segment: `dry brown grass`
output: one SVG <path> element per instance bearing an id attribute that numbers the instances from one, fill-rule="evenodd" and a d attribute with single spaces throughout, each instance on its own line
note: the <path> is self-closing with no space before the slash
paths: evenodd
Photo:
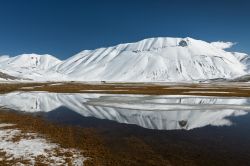
<path id="1" fill-rule="evenodd" d="M 149 84 L 137 83 L 116 83 L 92 84 L 72 82 L 66 82 L 61 84 L 51 83 L 33 83 L 11 84 L 0 84 L 0 93 L 5 93 L 15 91 L 44 91 L 60 93 L 97 93 L 120 94 L 137 94 L 160 95 L 189 95 L 212 96 L 224 96 L 245 97 L 250 97 L 250 83 L 216 83 L 210 84 L 206 83 L 194 84 L 169 84 L 165 85 L 153 84 L 147 83 Z M 28 87 L 30 89 L 24 89 Z"/>
<path id="2" fill-rule="evenodd" d="M 96 130 L 92 128 L 86 128 L 70 126 L 64 126 L 48 122 L 37 116 L 33 116 L 28 114 L 18 113 L 10 111 L 2 110 L 0 108 L 0 116 L 1 122 L 5 123 L 9 123 L 16 124 L 15 127 L 26 133 L 34 132 L 39 134 L 52 142 L 56 143 L 60 145 L 64 148 L 73 148 L 78 149 L 83 151 L 82 155 L 90 158 L 83 164 L 94 166 L 113 166 L 140 165 L 165 166 L 170 165 L 168 161 L 152 150 L 151 147 L 146 144 L 141 140 L 137 138 L 133 137 L 126 138 L 124 141 L 124 146 L 125 152 L 121 151 L 117 154 L 115 150 L 111 150 L 100 134 Z M 8 161 L 7 159 L 0 162 L 0 164 L 9 164 L 19 162 L 17 161 Z M 36 160 L 38 164 L 41 163 L 43 156 L 39 156 Z M 70 164 L 70 156 L 73 154 L 63 154 L 68 156 L 69 162 Z M 59 150 L 57 156 L 61 155 Z M 0 157 L 5 155 L 4 154 L 0 155 Z M 14 139 L 20 139 L 19 137 Z"/>
<path id="3" fill-rule="evenodd" d="M 92 159 L 86 161 L 85 165 L 100 165 L 102 166 L 109 165 L 170 165 L 168 159 L 164 158 L 159 154 L 157 153 L 141 139 L 132 136 L 120 141 L 124 144 L 123 149 L 116 152 L 115 148 L 110 148 L 105 141 L 99 132 L 92 128 L 85 128 L 69 126 L 63 126 L 56 124 L 50 123 L 37 116 L 35 117 L 28 114 L 17 114 L 13 112 L 5 111 L 1 111 L 0 107 L 0 120 L 7 123 L 13 123 L 24 132 L 35 132 L 47 137 L 47 138 L 53 142 L 58 143 L 65 148 L 76 148 L 84 151 L 83 156 L 89 157 Z M 219 83 L 213 84 L 179 84 L 159 85 L 153 84 L 131 83 L 132 84 L 120 83 L 91 84 L 83 83 L 70 82 L 53 85 L 56 83 L 33 83 L 11 84 L 0 84 L 0 93 L 4 93 L 16 91 L 44 91 L 60 93 L 101 93 L 124 94 L 142 94 L 165 95 L 202 95 L 209 96 L 250 97 L 250 84 L 246 83 L 229 83 L 223 84 Z M 186 162 L 186 165 L 196 165 L 189 161 L 184 161 L 180 160 L 181 156 L 176 155 L 176 159 L 172 159 L 171 163 L 177 163 L 177 166 Z M 7 162 L 7 160 L 0 161 L 0 165 Z M 35 87 L 32 89 L 25 89 L 25 87 Z M 196 93 L 199 92 L 203 92 L 206 91 L 206 93 Z M 0 157 L 5 154 L 0 153 Z M 228 92 L 226 93 L 217 93 L 219 92 Z M 196 91 L 197 92 L 189 93 L 192 91 Z M 72 154 L 68 154 L 69 158 Z M 16 140 L 21 139 L 17 137 Z M 37 161 L 40 160 L 38 156 Z M 97 92 L 96 90 L 102 90 Z M 40 156 L 41 159 L 44 156 Z"/>
<path id="4" fill-rule="evenodd" d="M 83 155 L 87 157 L 91 157 L 91 159 L 86 162 L 85 165 L 105 165 L 105 159 L 108 154 L 103 146 L 101 141 L 93 129 L 85 128 L 86 129 L 75 127 L 65 126 L 61 126 L 44 121 L 40 118 L 25 114 L 17 114 L 12 112 L 6 111 L 1 111 L 0 116 L 1 122 L 8 123 L 13 123 L 18 124 L 14 127 L 19 129 L 25 133 L 29 132 L 33 132 L 41 134 L 42 136 L 46 136 L 50 141 L 60 144 L 64 148 L 74 148 L 84 150 L 84 154 Z M 21 136 L 17 138 L 14 138 L 18 140 Z"/>

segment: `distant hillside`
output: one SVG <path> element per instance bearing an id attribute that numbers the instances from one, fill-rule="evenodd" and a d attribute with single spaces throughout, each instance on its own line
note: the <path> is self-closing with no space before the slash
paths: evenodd
<path id="1" fill-rule="evenodd" d="M 223 50 L 232 43 L 215 42 L 211 43 L 190 38 L 158 38 L 146 39 L 135 43 L 128 43 L 106 48 L 101 48 L 94 50 L 86 50 L 63 61 L 59 60 L 51 55 L 24 54 L 16 57 L 0 56 L 0 68 L 8 74 L 18 77 L 22 77 L 36 80 L 59 81 L 57 80 L 72 81 L 111 81 L 134 82 L 179 82 L 203 80 L 224 79 L 232 79 L 247 74 L 248 70 L 248 55 L 240 53 L 234 53 Z"/>

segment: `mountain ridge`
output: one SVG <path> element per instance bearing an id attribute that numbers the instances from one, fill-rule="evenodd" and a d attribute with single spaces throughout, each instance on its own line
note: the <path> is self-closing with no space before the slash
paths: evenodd
<path id="1" fill-rule="evenodd" d="M 41 80 L 56 81 L 60 80 L 67 81 L 106 81 L 129 82 L 176 82 L 201 80 L 223 78 L 235 78 L 247 74 L 248 70 L 247 62 L 243 62 L 242 53 L 236 53 L 225 51 L 225 49 L 234 45 L 230 42 L 212 42 L 210 43 L 200 40 L 193 39 L 189 37 L 185 38 L 158 37 L 146 39 L 133 43 L 127 43 L 105 48 L 100 48 L 93 50 L 85 50 L 63 61 L 56 58 L 50 55 L 25 54 L 14 57 L 0 56 L 0 70 L 4 73 L 18 77 L 22 77 L 35 80 Z"/>

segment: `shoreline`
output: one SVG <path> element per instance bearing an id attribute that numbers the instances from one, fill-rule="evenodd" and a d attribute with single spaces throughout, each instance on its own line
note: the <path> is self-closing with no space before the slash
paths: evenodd
<path id="1" fill-rule="evenodd" d="M 30 91 L 39 91 L 59 93 L 94 93 L 117 94 L 152 95 L 185 95 L 208 96 L 214 96 L 237 97 L 250 97 L 250 83 L 188 83 L 166 83 L 162 84 L 158 83 L 105 83 L 73 82 L 44 82 L 40 83 L 0 83 L 0 94 L 13 92 L 16 91 L 21 91 L 25 92 Z"/>

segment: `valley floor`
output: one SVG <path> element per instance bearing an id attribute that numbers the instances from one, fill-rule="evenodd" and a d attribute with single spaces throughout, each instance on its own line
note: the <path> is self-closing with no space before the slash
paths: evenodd
<path id="1" fill-rule="evenodd" d="M 0 82 L 0 93 L 7 93 L 15 91 L 43 91 L 61 93 L 94 93 L 117 94 L 134 94 L 157 95 L 190 95 L 209 96 L 246 97 L 250 97 L 250 83 L 230 82 L 224 83 L 110 83 L 102 82 L 104 83 L 96 82 L 56 82 L 34 83 L 8 83 Z"/>
<path id="2" fill-rule="evenodd" d="M 230 149 L 223 140 L 228 137 L 224 137 L 216 138 L 219 132 L 214 134 L 214 138 L 205 132 L 205 134 L 195 133 L 198 129 L 190 132 L 179 131 L 160 131 L 148 130 L 135 126 L 120 124 L 109 122 L 105 125 L 101 125 L 95 128 L 97 119 L 83 119 L 88 123 L 90 127 L 82 127 L 75 125 L 59 124 L 44 120 L 39 112 L 34 114 L 19 112 L 5 108 L 0 108 L 0 165 L 68 165 L 103 165 L 162 165 L 188 165 L 192 166 L 201 165 L 220 165 L 224 163 L 235 165 L 244 165 L 250 161 L 248 156 L 236 153 L 238 149 Z M 195 84 L 173 83 L 124 83 L 94 82 L 90 83 L 86 82 L 57 82 L 35 83 L 6 83 L 2 82 L 0 85 L 0 94 L 8 93 L 16 91 L 26 92 L 33 91 L 40 91 L 62 93 L 94 93 L 119 94 L 169 95 L 210 96 L 232 97 L 234 98 L 243 97 L 250 97 L 250 83 L 199 83 Z M 185 125 L 185 121 L 178 121 L 179 125 Z M 227 147 L 228 152 L 223 151 Z M 213 155 L 211 151 L 217 151 Z"/>

